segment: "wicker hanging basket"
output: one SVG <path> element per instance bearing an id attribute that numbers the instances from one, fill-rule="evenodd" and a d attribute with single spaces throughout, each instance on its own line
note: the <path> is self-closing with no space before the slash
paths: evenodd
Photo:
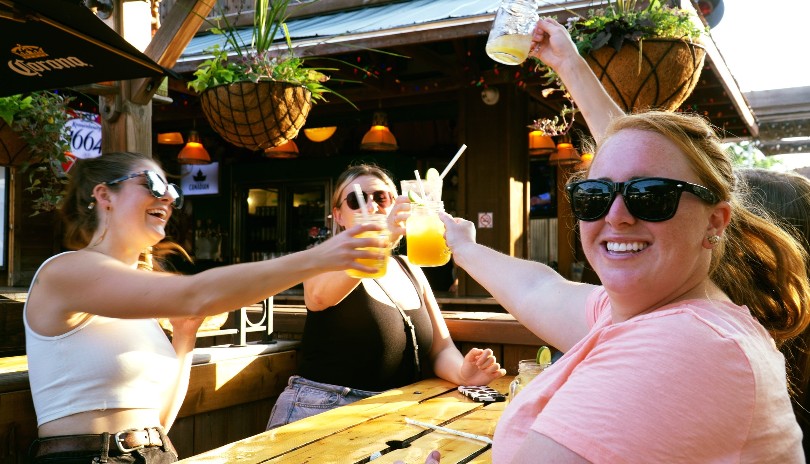
<path id="1" fill-rule="evenodd" d="M 256 151 L 278 146 L 295 137 L 305 122 L 312 105 L 310 91 L 301 86 L 282 82 L 268 81 L 254 82 L 240 82 L 212 87 L 199 94 L 202 110 L 211 127 L 223 138 L 234 145 Z"/>
<path id="2" fill-rule="evenodd" d="M 672 111 L 676 109 L 689 97 L 699 80 L 705 59 L 705 49 L 700 45 L 680 40 L 670 39 L 646 39 L 639 42 L 625 41 L 619 53 L 607 46 L 591 52 L 585 59 L 615 102 L 626 111 L 653 109 Z"/>
<path id="3" fill-rule="evenodd" d="M 26 161 L 30 160 L 31 154 L 25 141 L 4 121 L 0 120 L 0 166 L 19 166 Z"/>

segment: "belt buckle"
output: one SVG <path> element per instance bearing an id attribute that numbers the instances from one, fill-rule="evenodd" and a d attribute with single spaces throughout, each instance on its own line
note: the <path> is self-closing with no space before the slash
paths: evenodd
<path id="1" fill-rule="evenodd" d="M 145 448 L 145 445 L 140 445 L 133 448 L 125 448 L 122 443 L 125 439 L 120 436 L 124 434 L 140 430 L 141 429 L 133 429 L 131 430 L 126 430 L 118 432 L 114 435 L 115 442 L 117 447 L 120 452 L 125 453 L 130 453 L 137 450 Z"/>

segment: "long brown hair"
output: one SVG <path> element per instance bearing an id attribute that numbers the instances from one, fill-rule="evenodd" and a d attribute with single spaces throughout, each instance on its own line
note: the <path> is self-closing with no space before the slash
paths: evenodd
<path id="1" fill-rule="evenodd" d="M 88 246 L 99 225 L 97 211 L 90 205 L 95 203 L 92 193 L 96 185 L 130 174 L 136 166 L 144 161 L 150 161 L 159 165 L 157 161 L 144 154 L 132 152 L 111 152 L 95 158 L 81 159 L 69 171 L 69 183 L 59 209 L 65 227 L 64 244 L 68 249 L 80 249 Z M 143 251 L 139 260 L 142 269 L 164 270 L 163 262 L 169 254 L 179 254 L 190 261 L 191 259 L 185 250 L 177 244 L 165 239 L 155 246 Z M 118 184 L 108 186 L 114 191 L 122 187 Z"/>

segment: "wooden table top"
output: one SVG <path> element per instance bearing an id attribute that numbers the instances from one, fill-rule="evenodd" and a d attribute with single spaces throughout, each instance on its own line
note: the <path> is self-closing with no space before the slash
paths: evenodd
<path id="1" fill-rule="evenodd" d="M 442 464 L 463 462 L 484 464 L 491 462 L 491 445 L 484 442 L 406 423 L 404 418 L 491 438 L 496 424 L 505 406 L 506 402 L 486 403 L 474 402 L 458 392 L 455 384 L 436 378 L 421 381 L 399 389 L 393 389 L 372 397 L 250 437 L 180 461 L 184 463 L 252 463 L 357 462 L 391 463 L 400 460 L 410 464 L 422 464 L 430 451 L 440 450 Z M 492 383 L 492 387 L 505 394 L 513 377 L 507 376 Z"/>

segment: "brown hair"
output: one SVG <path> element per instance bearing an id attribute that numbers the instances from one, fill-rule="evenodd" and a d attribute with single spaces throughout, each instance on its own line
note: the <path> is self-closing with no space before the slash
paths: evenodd
<path id="1" fill-rule="evenodd" d="M 807 251 L 795 237 L 777 224 L 757 215 L 745 193 L 738 184 L 729 156 L 722 146 L 720 140 L 708 122 L 700 116 L 681 113 L 651 111 L 619 117 L 612 122 L 602 143 L 621 130 L 632 129 L 654 132 L 667 138 L 678 146 L 703 184 L 729 203 L 732 209 L 731 219 L 721 242 L 714 247 L 709 276 L 736 304 L 746 305 L 779 345 L 803 332 L 810 322 L 810 282 L 808 282 Z"/>
<path id="2" fill-rule="evenodd" d="M 68 249 L 80 249 L 87 246 L 99 226 L 98 217 L 95 208 L 90 208 L 91 203 L 95 203 L 92 192 L 96 185 L 130 174 L 136 166 L 144 161 L 150 161 L 159 165 L 157 161 L 144 154 L 132 152 L 110 152 L 98 157 L 78 160 L 69 173 L 69 182 L 59 210 L 62 219 L 65 226 L 64 243 Z M 187 259 L 191 259 L 182 247 L 169 241 L 163 241 L 150 249 L 144 251 L 140 259 L 143 268 L 153 267 L 157 270 L 164 270 L 161 262 L 168 254 L 179 253 Z M 116 191 L 121 188 L 121 184 L 109 185 L 109 188 Z"/>

